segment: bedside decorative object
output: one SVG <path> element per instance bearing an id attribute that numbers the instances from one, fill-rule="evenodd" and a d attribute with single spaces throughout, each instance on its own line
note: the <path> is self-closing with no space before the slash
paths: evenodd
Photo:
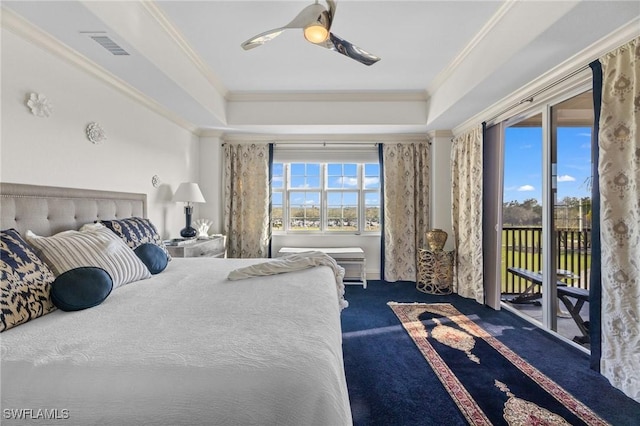
<path id="1" fill-rule="evenodd" d="M 86 133 L 88 140 L 95 144 L 99 144 L 106 140 L 106 136 L 105 132 L 99 124 L 95 122 L 92 122 L 87 125 L 86 129 Z"/>
<path id="2" fill-rule="evenodd" d="M 196 230 L 197 228 L 198 232 L 197 238 L 208 238 L 209 236 L 209 229 L 213 223 L 211 220 L 205 219 L 199 219 L 195 221 Z"/>
<path id="3" fill-rule="evenodd" d="M 38 117 L 49 117 L 52 111 L 52 106 L 45 95 L 35 93 L 31 93 L 26 103 L 29 108 L 34 115 Z"/>
<path id="4" fill-rule="evenodd" d="M 199 240 L 195 239 L 178 241 L 179 240 L 171 240 L 176 242 L 165 242 L 166 247 L 171 256 L 176 258 L 183 257 L 203 257 L 226 258 L 226 237 L 222 235 L 213 237 L 203 240 Z"/>
<path id="5" fill-rule="evenodd" d="M 191 226 L 191 221 L 193 210 L 193 203 L 204 203 L 205 200 L 197 183 L 187 182 L 183 182 L 178 188 L 173 197 L 174 202 L 185 202 L 185 212 L 186 224 L 185 228 L 180 231 L 180 235 L 184 238 L 193 238 L 197 236 L 197 230 Z"/>
<path id="6" fill-rule="evenodd" d="M 443 249 L 447 239 L 448 235 L 446 232 L 440 229 L 432 229 L 426 232 L 426 240 L 428 245 L 431 250 L 435 251 Z"/>
<path id="7" fill-rule="evenodd" d="M 443 295 L 452 293 L 454 255 L 454 251 L 419 249 L 418 260 L 418 274 L 416 282 L 416 287 L 419 291 L 430 294 Z"/>
<path id="8" fill-rule="evenodd" d="M 161 180 L 159 176 L 158 175 L 154 175 L 151 180 L 152 186 L 156 188 L 157 188 L 160 186 L 161 182 Z"/>

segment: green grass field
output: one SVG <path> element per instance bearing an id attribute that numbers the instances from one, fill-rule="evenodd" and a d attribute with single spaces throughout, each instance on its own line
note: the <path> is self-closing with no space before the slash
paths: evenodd
<path id="1" fill-rule="evenodd" d="M 502 255 L 501 259 L 502 269 L 501 284 L 503 293 L 520 293 L 528 283 L 523 279 L 511 276 L 507 271 L 507 267 L 519 267 L 534 271 L 538 271 L 543 268 L 540 241 L 541 241 L 540 228 L 534 228 L 528 229 L 520 228 L 516 231 L 505 227 L 502 234 Z M 570 271 L 579 276 L 587 279 L 577 280 L 572 284 L 588 289 L 588 272 L 591 266 L 591 254 L 586 250 L 567 250 L 560 245 L 558 256 L 556 257 L 557 269 L 562 269 Z M 574 248 L 581 247 L 578 240 L 564 244 L 571 247 L 572 242 Z M 571 234 L 565 233 L 560 236 L 566 239 L 571 239 Z M 575 239 L 578 232 L 573 234 Z"/>

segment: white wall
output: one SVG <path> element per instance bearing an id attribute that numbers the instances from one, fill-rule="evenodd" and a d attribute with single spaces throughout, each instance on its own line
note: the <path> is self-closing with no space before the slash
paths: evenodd
<path id="1" fill-rule="evenodd" d="M 184 224 L 183 207 L 169 200 L 180 182 L 199 179 L 198 164 L 192 160 L 198 157 L 199 144 L 196 136 L 146 108 L 100 80 L 8 31 L 2 29 L 2 83 L 0 163 L 0 181 L 9 182 L 144 193 L 148 196 L 148 215 L 164 237 L 176 237 Z M 47 118 L 34 117 L 25 103 L 30 92 L 45 93 L 53 106 L 53 114 Z M 99 145 L 94 145 L 85 137 L 86 124 L 94 121 L 99 123 L 105 131 L 108 140 Z M 150 182 L 153 175 L 158 175 L 164 184 L 155 189 Z"/>
<path id="2" fill-rule="evenodd" d="M 452 224 L 451 203 L 451 169 L 450 165 L 451 147 L 451 139 L 453 135 L 450 131 L 438 131 L 430 133 L 432 143 L 431 148 L 431 164 L 430 223 L 431 228 L 438 228 L 448 232 L 448 237 L 444 249 L 449 251 L 454 249 Z"/>
<path id="3" fill-rule="evenodd" d="M 202 136 L 200 139 L 199 160 L 199 185 L 207 203 L 197 205 L 194 215 L 194 220 L 200 218 L 209 220 L 213 223 L 209 230 L 209 234 L 218 233 L 222 233 L 223 227 L 222 217 L 224 205 L 223 202 L 223 159 L 222 140 L 216 136 Z"/>

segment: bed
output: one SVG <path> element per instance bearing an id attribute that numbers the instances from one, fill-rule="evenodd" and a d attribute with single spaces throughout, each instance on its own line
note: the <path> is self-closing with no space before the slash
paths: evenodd
<path id="1" fill-rule="evenodd" d="M 70 312 L 57 310 L 0 333 L 2 425 L 21 424 L 30 419 L 47 419 L 70 425 L 120 425 L 127 424 L 182 425 L 346 425 L 352 423 L 342 357 L 340 315 L 340 292 L 336 290 L 336 275 L 329 267 L 319 267 L 275 275 L 228 281 L 229 272 L 266 261 L 258 259 L 173 258 L 161 273 L 115 288 L 103 302 L 92 308 Z M 99 220 L 146 216 L 146 195 L 1 183 L 1 227 L 46 236 Z"/>

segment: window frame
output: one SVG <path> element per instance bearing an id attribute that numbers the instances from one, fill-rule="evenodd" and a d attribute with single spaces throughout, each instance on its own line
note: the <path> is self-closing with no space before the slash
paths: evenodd
<path id="1" fill-rule="evenodd" d="M 311 162 L 302 160 L 297 161 L 280 161 L 273 163 L 282 165 L 282 185 L 277 188 L 271 187 L 271 194 L 280 193 L 282 202 L 282 228 L 271 230 L 275 234 L 292 234 L 353 235 L 381 235 L 381 227 L 376 230 L 366 230 L 366 194 L 377 193 L 380 200 L 380 182 L 377 188 L 365 188 L 365 164 L 377 164 L 379 169 L 378 179 L 380 179 L 380 172 L 379 163 L 348 161 L 344 162 L 332 161 Z M 298 192 L 315 192 L 320 191 L 320 224 L 319 229 L 305 230 L 291 229 L 290 218 L 290 194 Z M 357 193 L 357 230 L 332 230 L 328 225 L 328 197 L 330 193 Z M 329 188 L 328 181 L 328 164 L 355 164 L 357 168 L 357 186 L 349 188 Z M 314 188 L 308 187 L 300 188 L 291 187 L 291 164 L 307 164 L 320 165 L 320 188 Z M 377 209 L 382 210 L 381 202 Z"/>

